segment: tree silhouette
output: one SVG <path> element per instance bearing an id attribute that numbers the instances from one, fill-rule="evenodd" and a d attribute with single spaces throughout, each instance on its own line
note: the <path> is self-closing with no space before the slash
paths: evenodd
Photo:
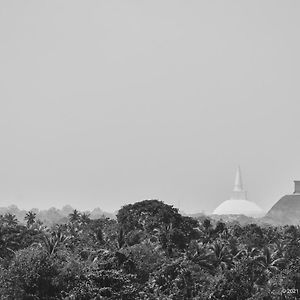
<path id="1" fill-rule="evenodd" d="M 80 219 L 81 223 L 85 225 L 90 223 L 91 219 L 90 218 L 90 214 L 88 213 L 83 213 L 82 215 L 81 213 Z"/>
<path id="2" fill-rule="evenodd" d="M 81 216 L 80 212 L 75 209 L 74 209 L 72 213 L 70 214 L 69 215 L 69 220 L 71 223 L 75 223 L 79 221 L 81 217 Z"/>
<path id="3" fill-rule="evenodd" d="M 3 218 L 3 223 L 10 227 L 13 227 L 17 225 L 18 223 L 18 219 L 17 221 L 16 216 L 10 213 L 6 213 Z"/>
<path id="4" fill-rule="evenodd" d="M 35 223 L 36 213 L 35 213 L 31 211 L 27 212 L 24 219 L 27 221 L 27 227 L 29 227 Z"/>

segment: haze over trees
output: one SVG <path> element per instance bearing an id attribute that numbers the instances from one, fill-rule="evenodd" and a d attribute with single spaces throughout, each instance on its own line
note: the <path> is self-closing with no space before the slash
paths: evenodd
<path id="1" fill-rule="evenodd" d="M 69 299 L 142 299 L 146 300 L 189 299 L 261 300 L 276 299 L 295 299 L 300 289 L 300 227 L 291 225 L 285 226 L 258 225 L 253 223 L 242 225 L 235 221 L 214 220 L 207 217 L 193 218 L 181 215 L 176 208 L 157 200 L 147 200 L 126 205 L 119 210 L 115 220 L 104 216 L 93 219 L 89 214 L 65 207 L 66 222 L 47 226 L 38 217 L 38 213 L 31 211 L 25 213 L 23 223 L 19 222 L 13 214 L 5 213 L 0 216 L 0 299 Z"/>
<path id="2" fill-rule="evenodd" d="M 58 209 L 54 207 L 52 207 L 46 210 L 40 210 L 36 208 L 32 208 L 29 213 L 35 214 L 36 218 L 42 221 L 46 225 L 50 227 L 55 224 L 62 224 L 68 222 L 68 215 L 74 211 L 73 207 L 69 205 L 65 205 L 62 209 Z M 29 212 L 19 209 L 16 205 L 12 205 L 8 207 L 0 207 L 0 214 L 4 215 L 7 213 L 14 215 L 17 220 L 21 223 L 27 222 L 26 216 Z M 115 214 L 106 212 L 98 208 L 96 208 L 91 211 L 85 212 L 89 214 L 91 219 L 95 219 L 99 218 L 103 216 L 111 218 L 115 218 Z"/>

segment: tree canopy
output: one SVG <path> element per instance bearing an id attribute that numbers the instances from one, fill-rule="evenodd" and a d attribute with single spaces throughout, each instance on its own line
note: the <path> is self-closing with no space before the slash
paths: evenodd
<path id="1" fill-rule="evenodd" d="M 162 299 L 204 299 L 219 300 L 294 299 L 299 296 L 300 282 L 300 228 L 296 226 L 261 226 L 253 224 L 243 226 L 235 223 L 203 217 L 196 219 L 181 215 L 177 209 L 158 200 L 146 200 L 132 204 L 123 206 L 119 211 L 115 220 L 104 217 L 93 219 L 86 213 L 75 210 L 68 212 L 70 217 L 66 221 L 49 227 L 38 220 L 33 212 L 27 212 L 25 218 L 26 224 L 20 224 L 13 214 L 0 215 L 0 300 L 17 299 L 65 300 L 78 299 L 131 299 L 151 300 Z"/>

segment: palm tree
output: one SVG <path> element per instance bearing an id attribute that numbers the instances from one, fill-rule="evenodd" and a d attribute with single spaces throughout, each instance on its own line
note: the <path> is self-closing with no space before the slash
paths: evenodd
<path id="1" fill-rule="evenodd" d="M 3 223 L 10 227 L 13 227 L 17 225 L 18 223 L 18 219 L 17 221 L 16 216 L 10 213 L 6 213 L 3 218 Z"/>
<path id="2" fill-rule="evenodd" d="M 213 264 L 214 256 L 213 252 L 203 245 L 203 243 L 197 243 L 196 241 L 192 241 L 186 254 L 187 258 L 193 262 L 197 264 L 204 269 L 211 270 L 213 269 Z"/>
<path id="3" fill-rule="evenodd" d="M 211 251 L 212 250 L 214 257 L 215 264 L 223 269 L 229 268 L 231 267 L 233 263 L 232 260 L 232 256 L 226 246 L 222 243 L 218 241 L 216 242 L 210 246 Z"/>
<path id="4" fill-rule="evenodd" d="M 237 259 L 241 259 L 243 257 L 247 259 L 254 259 L 258 254 L 259 256 L 259 250 L 255 247 L 248 246 L 248 247 L 241 250 L 234 256 L 235 261 Z"/>
<path id="5" fill-rule="evenodd" d="M 69 219 L 71 223 L 75 223 L 79 221 L 80 219 L 80 212 L 78 212 L 75 208 L 71 214 L 69 214 Z"/>
<path id="6" fill-rule="evenodd" d="M 42 239 L 42 243 L 45 249 L 49 256 L 53 255 L 57 251 L 58 247 L 66 242 L 69 238 L 61 232 L 59 231 L 57 232 L 52 232 L 52 234 L 51 235 L 47 234 L 43 235 Z"/>
<path id="7" fill-rule="evenodd" d="M 88 213 L 84 213 L 82 214 L 80 219 L 81 219 L 82 224 L 87 224 L 91 221 L 90 216 L 90 214 Z"/>
<path id="8" fill-rule="evenodd" d="M 27 222 L 27 227 L 29 227 L 35 223 L 36 213 L 35 213 L 31 211 L 29 211 L 28 213 L 27 211 L 25 218 L 24 218 Z"/>
<path id="9" fill-rule="evenodd" d="M 286 244 L 283 240 L 279 239 L 281 240 L 277 240 L 274 242 L 275 250 L 276 257 L 283 257 L 285 254 L 288 247 L 287 242 Z"/>
<path id="10" fill-rule="evenodd" d="M 282 257 L 277 258 L 277 252 L 271 252 L 269 248 L 267 247 L 265 247 L 262 254 L 258 256 L 256 256 L 254 260 L 258 265 L 259 266 L 263 268 L 263 270 L 269 274 L 270 273 L 272 274 L 277 272 L 278 271 L 280 266 L 284 264 L 286 262 L 286 258 Z"/>

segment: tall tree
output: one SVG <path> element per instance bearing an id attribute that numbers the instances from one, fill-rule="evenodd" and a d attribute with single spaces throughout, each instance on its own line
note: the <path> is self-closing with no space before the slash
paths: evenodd
<path id="1" fill-rule="evenodd" d="M 75 209 L 74 209 L 72 213 L 70 214 L 69 215 L 69 219 L 71 223 L 75 223 L 79 221 L 81 216 L 80 212 Z"/>
<path id="2" fill-rule="evenodd" d="M 30 211 L 28 212 L 27 212 L 24 219 L 25 219 L 27 223 L 27 227 L 29 227 L 35 223 L 36 213 L 35 213 L 31 211 Z"/>
<path id="3" fill-rule="evenodd" d="M 80 217 L 81 223 L 85 225 L 90 223 L 91 219 L 90 218 L 90 214 L 88 213 L 82 213 L 82 215 Z"/>
<path id="4" fill-rule="evenodd" d="M 18 224 L 18 220 L 17 220 L 16 216 L 10 213 L 6 213 L 3 218 L 3 223 L 10 227 L 13 227 L 17 225 Z"/>
<path id="5" fill-rule="evenodd" d="M 146 200 L 136 203 L 123 206 L 118 212 L 117 217 L 118 222 L 122 229 L 125 236 L 134 231 L 141 231 L 149 236 L 158 236 L 162 244 L 163 248 L 171 250 L 175 248 L 183 249 L 187 247 L 191 239 L 196 238 L 197 234 L 196 228 L 199 224 L 196 220 L 189 217 L 185 217 L 180 215 L 177 209 L 158 200 Z"/>

